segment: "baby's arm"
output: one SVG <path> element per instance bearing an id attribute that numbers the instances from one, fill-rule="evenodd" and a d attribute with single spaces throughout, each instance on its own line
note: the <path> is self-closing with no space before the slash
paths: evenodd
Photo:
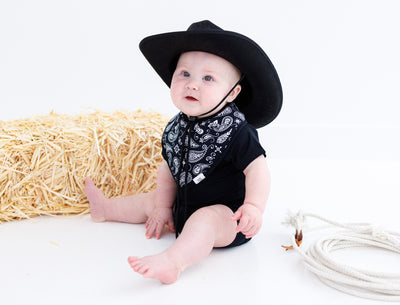
<path id="1" fill-rule="evenodd" d="M 163 160 L 159 168 L 157 176 L 157 185 L 156 190 L 155 203 L 154 208 L 149 217 L 146 223 L 146 237 L 150 238 L 154 235 L 158 239 L 159 239 L 163 230 L 165 225 L 167 224 L 170 230 L 174 232 L 174 227 L 172 213 L 172 206 L 176 196 L 176 185 L 168 166 L 165 160 Z"/>
<path id="2" fill-rule="evenodd" d="M 237 232 L 242 232 L 248 239 L 256 235 L 260 229 L 262 224 L 262 217 L 270 191 L 270 173 L 264 156 L 261 155 L 251 162 L 244 171 L 246 179 L 245 186 L 245 197 L 244 204 L 236 211 L 232 217 L 232 220 L 240 220 L 237 228 Z"/>

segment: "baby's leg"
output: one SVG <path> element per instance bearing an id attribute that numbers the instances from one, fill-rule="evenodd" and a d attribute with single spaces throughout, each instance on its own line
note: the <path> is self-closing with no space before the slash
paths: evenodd
<path id="1" fill-rule="evenodd" d="M 236 221 L 231 220 L 233 213 L 229 208 L 223 205 L 214 205 L 197 210 L 186 222 L 182 232 L 170 248 L 157 255 L 144 257 L 145 258 L 129 257 L 128 260 L 133 269 L 144 276 L 157 279 L 166 284 L 172 283 L 176 281 L 180 273 L 186 268 L 200 261 L 209 255 L 214 247 L 223 247 L 228 245 L 236 238 Z"/>
<path id="2" fill-rule="evenodd" d="M 154 191 L 147 193 L 133 195 L 125 197 L 107 199 L 95 185 L 90 178 L 86 178 L 85 183 L 85 192 L 88 198 L 90 205 L 92 219 L 97 222 L 108 221 L 112 221 L 132 223 L 145 223 L 148 217 L 153 208 L 154 200 Z"/>

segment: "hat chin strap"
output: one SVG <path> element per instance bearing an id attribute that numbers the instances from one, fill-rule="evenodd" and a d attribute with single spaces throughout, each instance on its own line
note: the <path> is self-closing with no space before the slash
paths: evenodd
<path id="1" fill-rule="evenodd" d="M 244 77 L 244 75 L 243 73 L 240 79 L 239 79 L 226 95 L 215 107 L 208 111 L 196 117 L 194 116 L 189 116 L 189 120 L 192 121 L 194 121 L 196 118 L 207 115 L 207 114 L 211 113 L 217 109 L 226 99 L 236 87 L 242 81 Z"/>

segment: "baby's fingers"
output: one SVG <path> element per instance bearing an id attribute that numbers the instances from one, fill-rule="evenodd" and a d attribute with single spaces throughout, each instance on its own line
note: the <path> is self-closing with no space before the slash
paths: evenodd
<path id="1" fill-rule="evenodd" d="M 168 222 L 168 227 L 171 232 L 175 232 L 175 228 L 174 223 L 172 219 L 171 218 Z"/>
<path id="2" fill-rule="evenodd" d="M 243 231 L 241 232 L 247 237 L 245 238 L 250 238 L 255 236 L 258 233 L 259 229 L 256 225 L 252 225 L 254 226 L 250 226 Z"/>
<path id="3" fill-rule="evenodd" d="M 155 230 L 155 237 L 156 239 L 160 239 L 162 232 L 164 228 L 164 224 L 158 223 L 157 224 Z"/>
<path id="4" fill-rule="evenodd" d="M 150 239 L 153 235 L 155 231 L 156 227 L 156 222 L 153 220 L 149 220 L 146 224 L 146 229 L 147 229 L 145 234 L 146 238 Z"/>
<path id="5" fill-rule="evenodd" d="M 240 208 L 239 210 L 238 210 L 232 215 L 231 220 L 232 220 L 236 221 L 240 219 L 242 215 L 241 210 Z"/>
<path id="6" fill-rule="evenodd" d="M 236 231 L 238 232 L 242 232 L 248 229 L 247 228 L 247 227 L 249 223 L 249 218 L 245 216 L 243 216 L 240 220 L 238 226 L 236 227 Z"/>
<path id="7" fill-rule="evenodd" d="M 150 224 L 152 221 L 152 219 L 150 218 L 146 221 L 145 228 L 148 229 L 150 225 Z"/>

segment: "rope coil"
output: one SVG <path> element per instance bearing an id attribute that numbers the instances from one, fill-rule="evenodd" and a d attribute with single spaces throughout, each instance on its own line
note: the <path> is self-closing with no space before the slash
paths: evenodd
<path id="1" fill-rule="evenodd" d="M 283 247 L 287 249 L 293 249 L 300 254 L 307 269 L 313 273 L 324 283 L 340 291 L 353 295 L 365 298 L 384 301 L 400 301 L 400 273 L 392 273 L 376 272 L 364 269 L 354 267 L 336 262 L 331 256 L 331 252 L 342 249 L 357 247 L 374 247 L 394 252 L 400 254 L 400 234 L 396 232 L 384 230 L 383 228 L 368 224 L 344 224 L 333 221 L 311 213 L 302 213 L 301 211 L 296 214 L 290 214 L 283 224 L 296 228 L 296 235 L 291 237 L 293 246 L 289 247 Z M 304 235 L 304 230 L 307 226 L 306 221 L 309 217 L 315 218 L 334 226 L 339 227 L 344 229 L 328 236 L 323 237 L 312 244 L 305 250 L 300 248 L 301 240 L 297 238 Z"/>

